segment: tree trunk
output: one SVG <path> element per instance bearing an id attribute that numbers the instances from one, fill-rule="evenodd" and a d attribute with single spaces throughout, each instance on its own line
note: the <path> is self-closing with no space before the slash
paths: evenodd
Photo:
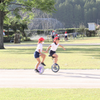
<path id="1" fill-rule="evenodd" d="M 4 49 L 4 44 L 3 41 L 4 43 L 3 38 L 3 23 L 4 15 L 4 11 L 3 13 L 0 9 L 0 49 Z"/>
<path id="2" fill-rule="evenodd" d="M 21 31 L 23 38 L 24 36 L 27 41 L 27 37 L 25 32 L 23 31 Z"/>
<path id="3" fill-rule="evenodd" d="M 15 33 L 14 39 L 14 43 L 20 43 L 19 40 L 20 37 L 18 33 Z"/>

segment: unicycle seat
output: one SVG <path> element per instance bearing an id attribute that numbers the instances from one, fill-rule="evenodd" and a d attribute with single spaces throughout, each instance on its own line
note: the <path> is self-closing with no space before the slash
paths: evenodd
<path id="1" fill-rule="evenodd" d="M 50 57 L 54 58 L 56 58 L 50 55 L 47 55 Z"/>
<path id="2" fill-rule="evenodd" d="M 53 56 L 49 55 L 47 56 L 51 57 Z"/>

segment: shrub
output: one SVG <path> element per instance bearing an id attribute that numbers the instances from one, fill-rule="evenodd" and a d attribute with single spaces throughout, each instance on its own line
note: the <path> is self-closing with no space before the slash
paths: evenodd
<path id="1" fill-rule="evenodd" d="M 86 32 L 86 36 L 89 37 L 96 36 L 97 32 L 96 34 L 96 31 L 91 31 L 87 30 Z"/>
<path id="2" fill-rule="evenodd" d="M 14 38 L 13 35 L 8 35 L 10 36 L 5 35 L 7 36 L 4 36 L 4 42 L 10 42 L 10 40 L 12 40 Z"/>
<path id="3" fill-rule="evenodd" d="M 26 37 L 24 37 L 20 39 L 22 40 L 20 41 L 31 41 L 29 37 L 28 36 L 26 40 Z"/>

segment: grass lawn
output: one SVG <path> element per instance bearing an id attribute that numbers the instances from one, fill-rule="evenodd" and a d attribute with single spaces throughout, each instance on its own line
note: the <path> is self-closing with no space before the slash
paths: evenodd
<path id="1" fill-rule="evenodd" d="M 33 89 L 29 88 L 27 89 L 28 88 L 24 89 L 20 88 L 21 89 L 17 88 L 3 88 L 5 89 L 0 88 L 0 100 L 100 100 L 100 89 Z"/>
<path id="2" fill-rule="evenodd" d="M 60 68 L 65 69 L 100 69 L 100 46 L 65 46 L 66 50 L 65 52 L 62 48 L 58 48 L 57 53 L 59 57 L 58 62 L 58 63 L 60 66 Z M 19 46 L 21 47 L 6 47 L 6 49 L 1 49 L 0 52 L 0 68 L 3 69 L 33 69 L 35 66 L 37 62 L 36 61 L 33 56 L 34 50 L 35 52 L 36 47 L 23 47 Z M 51 68 L 51 66 L 53 62 L 51 58 L 49 56 L 48 58 L 48 53 L 46 53 L 47 56 L 45 62 L 47 66 L 44 68 Z M 47 47 L 42 48 L 45 50 Z"/>
<path id="3" fill-rule="evenodd" d="M 48 89 L 38 88 L 34 89 L 30 88 L 0 88 L 0 100 L 100 100 L 100 89 L 61 89 Z M 58 63 L 60 66 L 60 68 L 67 69 L 100 69 L 100 46 L 65 46 L 66 50 L 64 52 L 62 48 L 58 48 L 57 53 L 59 57 Z M 6 49 L 1 49 L 0 52 L 0 69 L 32 69 L 35 67 L 36 61 L 33 56 L 34 50 L 35 52 L 36 47 L 17 47 L 13 47 L 7 46 Z M 97 37 L 93 38 L 75 39 L 72 40 L 71 38 L 70 40 L 65 42 L 66 41 L 61 40 L 60 44 L 66 43 L 70 44 L 79 43 L 100 43 L 100 39 Z M 52 59 L 49 57 L 47 52 L 47 57 L 45 61 L 46 65 L 48 65 L 44 68 L 50 68 L 52 63 Z M 32 41 L 28 42 L 23 42 L 20 44 L 30 44 L 37 43 L 37 41 Z M 13 43 L 5 43 L 5 45 L 10 45 Z M 49 44 L 53 42 L 49 42 L 44 42 Z M 44 51 L 46 48 L 48 47 L 44 47 Z"/>

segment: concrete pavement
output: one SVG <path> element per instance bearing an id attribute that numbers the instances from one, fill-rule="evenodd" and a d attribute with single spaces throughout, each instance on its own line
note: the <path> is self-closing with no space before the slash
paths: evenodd
<path id="1" fill-rule="evenodd" d="M 29 69 L 25 70 L 24 69 L 16 70 L 7 70 L 1 69 L 0 72 L 0 88 L 100 88 L 100 70 L 61 70 L 57 73 L 52 72 L 51 69 L 45 69 L 44 73 L 41 75 L 37 74 L 39 73 L 33 72 L 35 71 L 31 69 L 27 70 Z"/>

